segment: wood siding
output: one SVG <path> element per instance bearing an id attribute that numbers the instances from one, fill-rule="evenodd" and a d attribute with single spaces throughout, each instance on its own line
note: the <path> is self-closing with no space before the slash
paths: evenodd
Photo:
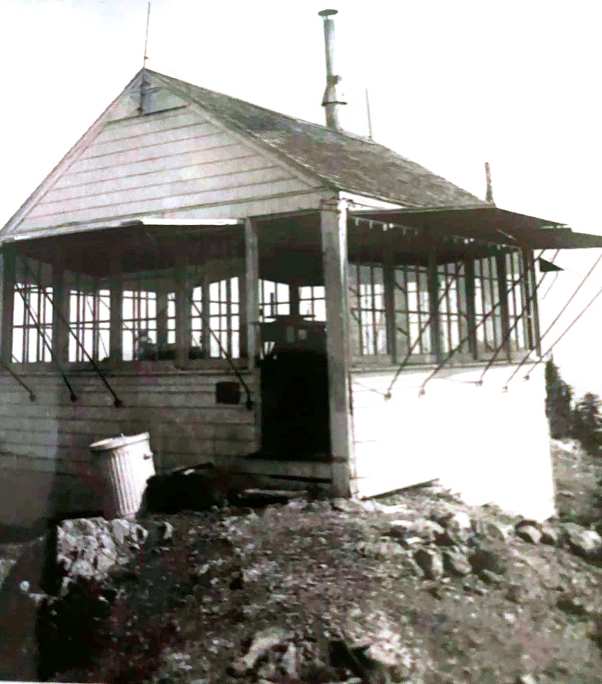
<path id="1" fill-rule="evenodd" d="M 26 382 L 35 390 L 37 401 L 30 402 L 26 393 L 5 374 L 0 375 L 0 467 L 48 471 L 58 474 L 85 474 L 92 471 L 88 445 L 94 441 L 116 435 L 150 432 L 157 465 L 163 469 L 202 462 L 219 462 L 220 457 L 249 454 L 256 449 L 255 415 L 243 405 L 218 405 L 215 400 L 215 386 L 218 381 L 232 381 L 232 375 L 207 372 L 183 372 L 170 374 L 145 375 L 123 374 L 110 377 L 111 384 L 126 406 L 117 410 L 112 404 L 112 399 L 98 378 L 92 375 L 71 375 L 70 379 L 78 396 L 76 404 L 71 402 L 67 391 L 60 378 L 49 375 L 33 374 L 26 376 Z M 248 375 L 247 382 L 252 384 L 252 376 Z"/>
<path id="2" fill-rule="evenodd" d="M 47 228 L 74 222 L 91 222 L 148 213 L 178 215 L 179 210 L 232 203 L 238 203 L 309 192 L 313 186 L 301 180 L 281 162 L 241 141 L 240 137 L 205 119 L 202 114 L 187 105 L 145 115 L 140 115 L 106 122 L 98 135 L 73 157 L 73 161 L 60 171 L 55 181 L 28 210 L 18 228 L 18 232 Z"/>

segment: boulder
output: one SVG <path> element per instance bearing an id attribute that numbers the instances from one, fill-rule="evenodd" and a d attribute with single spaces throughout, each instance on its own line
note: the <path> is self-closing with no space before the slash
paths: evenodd
<path id="1" fill-rule="evenodd" d="M 473 551 L 468 558 L 474 572 L 481 574 L 484 570 L 498 575 L 506 574 L 508 567 L 506 560 L 497 552 L 491 548 L 480 546 Z"/>
<path id="2" fill-rule="evenodd" d="M 475 530 L 480 536 L 492 541 L 497 541 L 505 543 L 509 541 L 511 534 L 511 526 L 502 523 L 498 521 L 484 519 L 478 521 L 475 525 Z"/>
<path id="3" fill-rule="evenodd" d="M 473 532 L 473 523 L 469 514 L 463 511 L 454 511 L 443 516 L 437 517 L 437 521 L 447 532 L 452 534 L 455 537 L 466 541 Z"/>
<path id="4" fill-rule="evenodd" d="M 232 672 L 237 675 L 241 676 L 248 672 L 253 670 L 258 660 L 262 658 L 266 653 L 272 649 L 285 643 L 290 639 L 292 635 L 289 631 L 277 626 L 273 626 L 260 631 L 255 634 L 247 651 L 246 655 L 235 660 L 231 667 Z"/>
<path id="5" fill-rule="evenodd" d="M 414 554 L 414 560 L 424 573 L 427 579 L 438 579 L 442 577 L 444 573 L 443 559 L 439 551 L 435 549 L 418 549 Z"/>
<path id="6" fill-rule="evenodd" d="M 62 589 L 63 594 L 72 582 L 78 578 L 86 580 L 103 580 L 113 568 L 129 563 L 134 553 L 148 536 L 147 530 L 137 523 L 122 519 L 108 521 L 103 518 L 85 518 L 64 521 L 56 527 L 56 544 L 55 563 L 63 575 Z"/>
<path id="7" fill-rule="evenodd" d="M 562 526 L 569 546 L 574 553 L 584 558 L 593 559 L 600 557 L 602 554 L 602 538 L 596 531 L 584 528 L 575 524 L 569 523 Z"/>
<path id="8" fill-rule="evenodd" d="M 531 525 L 524 525 L 517 528 L 516 531 L 518 537 L 527 542 L 534 544 L 540 543 L 542 538 L 542 534 L 538 528 Z"/>
<path id="9" fill-rule="evenodd" d="M 541 526 L 541 543 L 548 545 L 558 546 L 560 539 L 559 532 L 553 527 L 549 524 L 545 524 Z"/>
<path id="10" fill-rule="evenodd" d="M 458 576 L 465 576 L 471 573 L 472 568 L 465 554 L 456 549 L 451 549 L 443 551 L 443 565 L 445 570 L 450 574 Z"/>

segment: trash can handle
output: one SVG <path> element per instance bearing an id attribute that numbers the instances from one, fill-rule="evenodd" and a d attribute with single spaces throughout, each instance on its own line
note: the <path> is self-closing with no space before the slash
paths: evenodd
<path id="1" fill-rule="evenodd" d="M 142 457 L 146 460 L 151 459 L 153 457 L 153 453 L 151 452 L 146 454 Z"/>

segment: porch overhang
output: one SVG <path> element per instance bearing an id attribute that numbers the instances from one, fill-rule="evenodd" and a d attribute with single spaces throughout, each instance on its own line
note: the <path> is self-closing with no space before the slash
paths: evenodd
<path id="1" fill-rule="evenodd" d="M 190 260 L 206 259 L 208 255 L 243 257 L 243 222 L 235 219 L 211 220 L 171 220 L 144 218 L 94 227 L 82 226 L 68 230 L 56 230 L 38 231 L 34 233 L 9 235 L 0 238 L 0 249 L 14 247 L 23 255 L 39 261 L 50 263 L 59 259 L 65 269 L 100 277 L 110 274 L 112 258 L 117 254 L 121 257 L 123 270 L 133 271 L 173 267 L 175 255 L 185 250 Z M 219 234 L 219 244 L 208 245 Z M 183 248 L 182 241 L 188 244 Z"/>
<path id="2" fill-rule="evenodd" d="M 433 237 L 459 237 L 534 249 L 551 249 L 602 248 L 602 235 L 596 235 L 574 232 L 562 223 L 505 210 L 494 206 L 479 205 L 472 207 L 457 207 L 352 211 L 351 215 L 352 219 L 387 223 L 404 228 L 411 228 L 427 232 Z"/>

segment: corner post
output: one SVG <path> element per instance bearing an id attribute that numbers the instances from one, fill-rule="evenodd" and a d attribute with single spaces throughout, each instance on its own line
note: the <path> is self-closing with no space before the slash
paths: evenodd
<path id="1" fill-rule="evenodd" d="M 254 432 L 255 449 L 260 451 L 262 444 L 262 415 L 260 370 L 258 363 L 261 341 L 259 323 L 260 318 L 259 305 L 259 251 L 257 225 L 253 219 L 247 217 L 244 228 L 245 263 L 244 274 L 244 293 L 245 299 L 241 303 L 245 310 L 244 322 L 247 365 L 248 370 L 252 377 L 253 387 L 255 423 Z"/>
<path id="2" fill-rule="evenodd" d="M 351 483 L 350 478 L 352 453 L 351 394 L 350 372 L 351 364 L 349 330 L 349 308 L 347 274 L 348 266 L 347 227 L 347 207 L 345 202 L 336 198 L 323 201 L 320 213 L 320 225 L 326 304 L 326 341 L 328 364 L 328 378 L 332 472 L 332 491 L 335 496 L 345 497 L 351 495 Z"/>
<path id="3" fill-rule="evenodd" d="M 259 278 L 258 239 L 256 223 L 248 217 L 245 221 L 245 270 L 244 287 L 245 297 L 246 351 L 248 367 L 250 371 L 255 369 L 259 351 L 259 294 L 258 290 Z"/>
<path id="4" fill-rule="evenodd" d="M 5 247 L 2 252 L 2 299 L 1 336 L 1 356 L 4 363 L 12 363 L 12 337 L 14 296 L 15 280 L 15 253 L 13 249 L 9 247 Z"/>

